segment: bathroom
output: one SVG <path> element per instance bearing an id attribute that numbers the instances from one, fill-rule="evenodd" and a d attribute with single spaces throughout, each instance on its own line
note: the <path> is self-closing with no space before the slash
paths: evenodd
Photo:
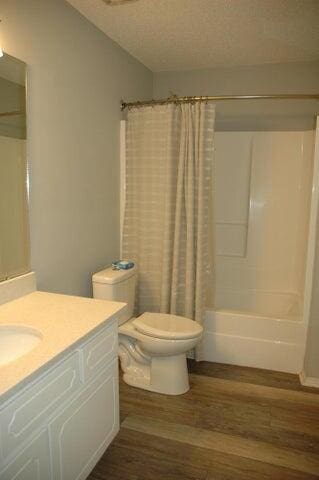
<path id="1" fill-rule="evenodd" d="M 124 206 L 125 133 L 128 111 L 121 111 L 121 103 L 179 96 L 311 95 L 317 99 L 247 99 L 210 102 L 215 105 L 213 246 L 214 294 L 205 311 L 202 361 L 188 360 L 190 391 L 174 397 L 126 385 L 112 355 L 113 375 L 113 401 L 105 388 L 106 398 L 113 403 L 116 425 L 116 379 L 119 375 L 121 426 L 112 427 L 112 442 L 105 451 L 106 441 L 85 471 L 76 468 L 89 440 L 74 435 L 72 448 L 65 444 L 67 469 L 55 469 L 44 447 L 49 429 L 51 445 L 59 425 L 57 413 L 45 411 L 50 425 L 44 428 L 44 417 L 31 429 L 34 440 L 33 463 L 25 459 L 26 429 L 9 437 L 5 445 L 5 429 L 0 430 L 0 477 L 25 479 L 78 478 L 104 479 L 147 478 L 196 479 L 229 478 L 312 479 L 319 477 L 319 361 L 317 204 L 318 200 L 318 139 L 316 120 L 319 110 L 318 2 L 310 0 L 231 0 L 138 0 L 111 5 L 102 0 L 2 0 L 0 6 L 0 43 L 4 53 L 26 64 L 27 92 L 26 99 L 28 179 L 28 223 L 24 272 L 35 271 L 37 291 L 59 296 L 59 305 L 41 303 L 48 329 L 57 330 L 55 316 L 68 309 L 91 309 L 95 320 L 106 314 L 116 316 L 120 308 L 92 300 L 92 276 L 120 258 L 121 228 Z M 75 365 L 73 356 L 66 358 L 75 373 L 76 396 L 99 378 Z M 16 301 L 9 301 L 7 282 L 0 281 L 0 319 L 7 318 Z M 71 316 L 61 327 L 62 336 L 74 335 Z M 20 472 L 11 468 L 14 450 L 21 457 Z M 27 302 L 28 289 L 20 283 L 20 301 Z M 84 359 L 89 337 L 85 333 L 84 343 L 77 347 Z M 90 412 L 92 423 L 97 429 L 99 414 Z M 0 410 L 8 408 L 9 398 L 4 396 Z M 33 355 L 32 351 L 24 356 L 24 369 Z M 101 431 L 110 427 L 108 418 L 101 425 Z M 41 445 L 41 459 L 37 459 L 36 445 Z M 20 373 L 11 362 L 12 376 Z M 61 397 L 59 401 L 67 406 L 71 400 Z M 39 294 L 36 302 L 50 302 Z"/>

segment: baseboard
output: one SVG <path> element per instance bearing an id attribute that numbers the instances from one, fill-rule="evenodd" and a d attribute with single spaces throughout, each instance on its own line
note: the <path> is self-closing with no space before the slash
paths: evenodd
<path id="1" fill-rule="evenodd" d="M 304 371 L 303 369 L 299 375 L 300 383 L 304 386 L 319 388 L 319 378 L 313 377 L 307 377 Z"/>
<path id="2" fill-rule="evenodd" d="M 203 340 L 203 355 L 202 359 L 207 361 L 238 365 L 279 371 L 289 373 L 299 374 L 302 368 L 303 360 L 303 346 L 299 344 L 294 343 L 239 336 L 206 331 Z"/>

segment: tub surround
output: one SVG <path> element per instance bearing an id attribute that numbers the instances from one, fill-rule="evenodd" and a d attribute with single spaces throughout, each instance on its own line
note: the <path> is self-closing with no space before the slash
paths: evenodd
<path id="1" fill-rule="evenodd" d="M 125 304 L 117 302 L 110 302 L 79 297 L 36 291 L 0 306 L 0 325 L 22 325 L 34 328 L 40 332 L 43 338 L 41 342 L 31 351 L 17 360 L 0 367 L 0 395 L 1 403 L 10 395 L 58 358 L 79 342 L 84 340 L 88 335 L 112 322 L 117 314 L 124 308 Z"/>
<path id="2" fill-rule="evenodd" d="M 215 308 L 232 309 L 244 311 L 254 307 L 254 313 L 281 318 L 282 311 L 290 302 L 289 296 L 293 295 L 302 297 L 304 293 L 305 271 L 312 186 L 314 131 L 253 132 L 217 132 L 215 138 L 215 171 L 216 187 L 214 209 L 216 240 L 214 265 L 215 271 Z M 299 311 L 299 320 L 303 316 Z"/>
<path id="3" fill-rule="evenodd" d="M 215 173 L 216 185 L 214 211 L 216 238 L 214 263 L 215 281 L 215 297 L 206 313 L 203 340 L 203 360 L 294 373 L 302 371 L 307 325 L 306 307 L 307 299 L 304 304 L 306 263 L 314 160 L 313 153 L 314 135 L 312 131 L 255 131 L 217 132 L 215 136 Z"/>

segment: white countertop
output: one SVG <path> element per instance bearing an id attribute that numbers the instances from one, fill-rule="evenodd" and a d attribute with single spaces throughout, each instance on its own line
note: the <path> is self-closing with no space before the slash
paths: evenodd
<path id="1" fill-rule="evenodd" d="M 22 325 L 34 328 L 40 332 L 43 337 L 42 341 L 32 350 L 18 359 L 0 367 L 0 403 L 7 398 L 11 393 L 31 379 L 35 373 L 39 373 L 46 366 L 51 363 L 74 345 L 82 340 L 95 330 L 114 320 L 115 315 L 125 307 L 124 303 L 101 300 L 36 291 L 0 306 L 0 325 Z"/>

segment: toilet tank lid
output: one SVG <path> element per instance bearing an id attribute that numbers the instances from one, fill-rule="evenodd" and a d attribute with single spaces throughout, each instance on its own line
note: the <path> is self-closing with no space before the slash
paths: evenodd
<path id="1" fill-rule="evenodd" d="M 92 279 L 93 283 L 111 284 L 115 284 L 124 281 L 133 276 L 137 274 L 137 268 L 135 264 L 132 268 L 125 270 L 115 270 L 111 267 L 107 267 L 107 268 L 92 275 Z"/>

